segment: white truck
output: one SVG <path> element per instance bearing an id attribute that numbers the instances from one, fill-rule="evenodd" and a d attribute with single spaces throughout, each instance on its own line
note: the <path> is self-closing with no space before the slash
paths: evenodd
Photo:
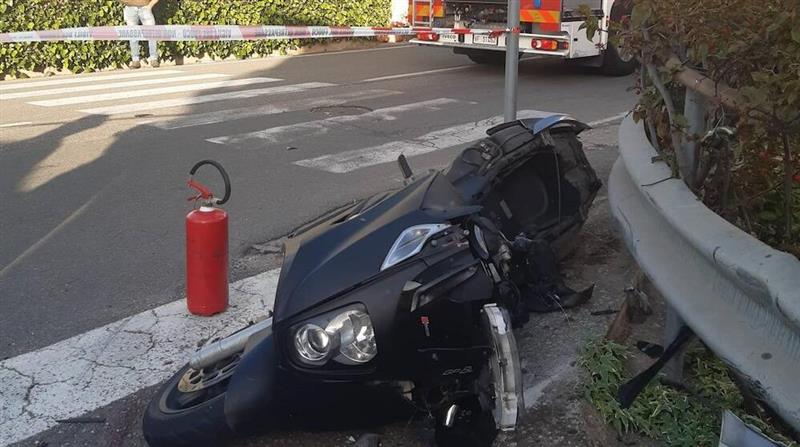
<path id="1" fill-rule="evenodd" d="M 609 25 L 613 22 L 624 23 L 632 8 L 633 0 L 520 0 L 520 30 L 519 53 L 562 58 L 582 64 L 600 67 L 603 73 L 617 76 L 631 74 L 637 65 L 635 58 L 616 47 L 609 39 Z M 408 0 L 408 21 L 411 26 L 463 29 L 505 29 L 507 25 L 507 0 Z M 440 34 L 420 32 L 412 42 L 417 44 L 452 48 L 455 53 L 467 55 L 472 61 L 482 64 L 502 64 L 505 57 L 505 34 L 444 33 Z M 598 20 L 600 31 L 590 40 L 585 29 L 581 29 L 586 17 L 577 11 L 581 5 L 587 5 Z"/>

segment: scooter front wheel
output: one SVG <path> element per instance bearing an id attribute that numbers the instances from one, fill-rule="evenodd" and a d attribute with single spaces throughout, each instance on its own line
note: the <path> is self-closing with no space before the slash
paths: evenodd
<path id="1" fill-rule="evenodd" d="M 217 446 L 222 444 L 232 433 L 224 415 L 224 406 L 228 382 L 242 355 L 237 354 L 209 367 L 197 371 L 186 365 L 161 387 L 146 409 L 143 420 L 143 433 L 150 447 Z"/>

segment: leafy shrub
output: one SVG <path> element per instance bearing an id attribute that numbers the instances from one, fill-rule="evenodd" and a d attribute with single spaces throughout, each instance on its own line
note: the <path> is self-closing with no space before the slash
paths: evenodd
<path id="1" fill-rule="evenodd" d="M 767 243 L 800 257 L 800 3 L 777 0 L 708 0 L 700 3 L 692 0 L 633 0 L 634 7 L 631 17 L 623 23 L 612 24 L 611 38 L 621 47 L 637 56 L 643 64 L 636 89 L 641 97 L 633 115 L 636 120 L 644 119 L 653 144 L 661 150 L 664 158 L 709 207 L 725 218 Z M 730 126 L 737 128 L 736 137 L 732 144 L 719 147 L 700 145 L 697 165 L 682 163 L 675 148 L 698 143 L 704 135 L 688 132 L 687 119 L 683 114 L 685 83 L 677 82 L 676 75 L 681 69 L 670 62 L 675 59 L 711 79 L 719 90 L 710 101 L 705 130 Z M 590 36 L 601 31 L 599 22 L 586 4 L 580 8 L 587 21 L 584 27 Z"/>
<path id="2" fill-rule="evenodd" d="M 241 25 L 329 25 L 378 26 L 388 24 L 390 16 L 390 0 L 162 0 L 153 8 L 158 24 Z M 0 44 L 0 75 L 15 75 L 21 70 L 41 71 L 46 68 L 66 69 L 76 72 L 91 71 L 128 64 L 130 55 L 127 42 L 55 42 L 16 44 Z M 89 26 L 123 25 L 123 5 L 115 0 L 0 0 L 0 32 L 7 32 Z M 262 40 L 233 42 L 160 42 L 160 55 L 167 60 L 179 56 L 226 58 L 232 56 L 239 58 L 282 52 L 302 45 L 311 44 L 312 40 Z"/>
<path id="3" fill-rule="evenodd" d="M 633 14 L 620 33 L 622 47 L 636 54 L 644 65 L 637 87 L 640 97 L 634 116 L 646 120 L 651 137 L 673 167 L 706 203 L 720 215 L 769 244 L 800 256 L 800 2 L 780 0 L 676 0 L 634 0 Z M 698 142 L 704 135 L 689 133 L 683 112 L 685 87 L 676 80 L 677 69 L 667 62 L 676 57 L 681 63 L 707 75 L 722 91 L 727 85 L 736 97 L 734 108 L 724 93 L 711 100 L 706 115 L 705 130 L 730 125 L 737 130 L 732 144 L 717 147 L 699 144 L 698 163 L 694 172 L 687 172 L 676 160 L 676 147 Z"/>

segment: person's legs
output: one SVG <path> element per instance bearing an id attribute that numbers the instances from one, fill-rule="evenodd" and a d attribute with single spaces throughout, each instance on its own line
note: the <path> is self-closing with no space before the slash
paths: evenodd
<path id="1" fill-rule="evenodd" d="M 131 6 L 126 6 L 124 9 L 124 16 L 126 24 L 130 26 L 135 26 L 139 24 L 139 15 L 138 10 L 139 8 Z M 139 41 L 135 40 L 130 40 L 131 57 L 133 62 L 132 67 L 137 68 L 139 61 L 140 57 L 139 50 Z"/>
<path id="2" fill-rule="evenodd" d="M 143 8 L 139 8 L 139 17 L 141 21 L 142 25 L 155 25 L 155 19 L 151 8 L 141 7 Z M 158 66 L 158 58 L 157 41 L 153 40 L 148 40 L 149 58 L 150 62 L 151 60 L 151 65 Z"/>

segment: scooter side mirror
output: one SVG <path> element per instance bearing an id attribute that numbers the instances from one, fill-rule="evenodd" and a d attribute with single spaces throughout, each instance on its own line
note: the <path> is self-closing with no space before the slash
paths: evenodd
<path id="1" fill-rule="evenodd" d="M 404 179 L 404 183 L 407 185 L 415 180 L 414 175 L 406 158 L 404 154 L 400 154 L 398 157 L 397 162 L 402 174 Z"/>

